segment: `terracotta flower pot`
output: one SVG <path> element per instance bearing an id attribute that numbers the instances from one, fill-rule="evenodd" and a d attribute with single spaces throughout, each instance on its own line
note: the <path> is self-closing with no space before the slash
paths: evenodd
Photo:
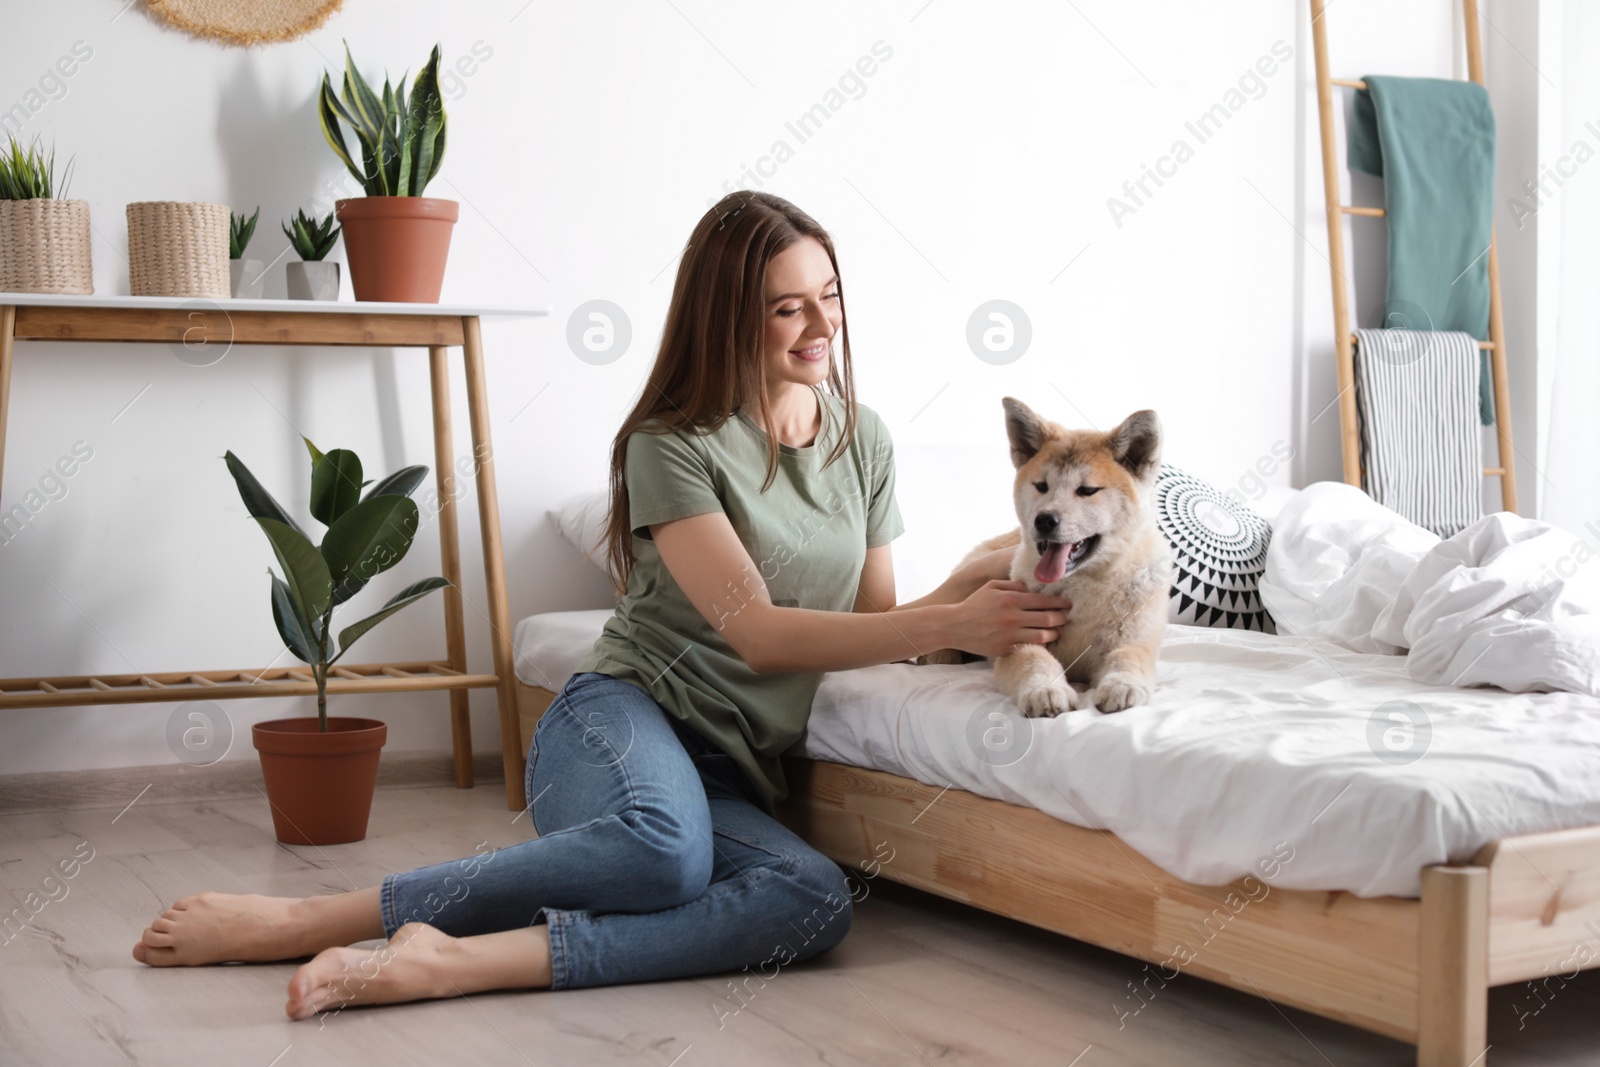
<path id="1" fill-rule="evenodd" d="M 460 212 L 457 202 L 435 198 L 371 196 L 337 201 L 335 207 L 345 245 L 353 292 L 358 301 L 437 303 L 440 296 L 452 230 Z"/>
<path id="2" fill-rule="evenodd" d="M 272 720 L 252 726 L 253 746 L 258 750 L 277 839 L 285 844 L 340 844 L 364 839 L 375 786 L 380 751 L 386 740 L 387 724 L 377 720 L 329 716 L 327 733 L 319 732 L 317 717 Z"/>

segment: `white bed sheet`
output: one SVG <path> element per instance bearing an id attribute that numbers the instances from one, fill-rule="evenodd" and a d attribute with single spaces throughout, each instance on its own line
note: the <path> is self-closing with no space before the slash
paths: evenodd
<path id="1" fill-rule="evenodd" d="M 1048 720 L 1026 720 L 996 692 L 986 663 L 952 667 L 888 665 L 830 674 L 818 692 L 803 749 L 808 756 L 879 770 L 1033 807 L 1077 826 L 1108 829 L 1165 870 L 1198 884 L 1220 884 L 1271 869 L 1274 887 L 1416 897 L 1423 866 L 1464 861 L 1494 838 L 1600 823 L 1600 699 L 1568 693 L 1520 693 L 1424 685 L 1408 678 L 1404 657 L 1363 653 L 1286 636 L 1171 626 L 1160 656 L 1158 689 L 1153 704 L 1111 716 L 1086 709 Z M 516 627 L 517 673 L 528 684 L 558 688 L 589 649 L 610 611 L 534 615 Z"/>

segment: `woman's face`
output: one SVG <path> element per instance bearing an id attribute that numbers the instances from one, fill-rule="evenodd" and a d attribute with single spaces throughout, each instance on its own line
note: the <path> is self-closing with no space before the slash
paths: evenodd
<path id="1" fill-rule="evenodd" d="M 765 278 L 764 355 L 768 383 L 775 389 L 781 382 L 810 386 L 826 381 L 831 365 L 831 342 L 842 320 L 837 278 L 825 248 L 815 238 L 803 237 L 773 258 L 768 265 Z"/>

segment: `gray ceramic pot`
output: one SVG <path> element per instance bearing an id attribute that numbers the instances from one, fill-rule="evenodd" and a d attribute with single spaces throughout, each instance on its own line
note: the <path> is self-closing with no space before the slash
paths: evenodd
<path id="1" fill-rule="evenodd" d="M 253 259 L 229 260 L 231 293 L 234 298 L 251 299 L 261 299 L 263 295 L 265 266 L 261 261 Z"/>
<path id="2" fill-rule="evenodd" d="M 289 299 L 331 301 L 338 301 L 340 286 L 340 264 L 336 262 L 316 261 L 291 261 L 286 264 L 287 295 Z"/>

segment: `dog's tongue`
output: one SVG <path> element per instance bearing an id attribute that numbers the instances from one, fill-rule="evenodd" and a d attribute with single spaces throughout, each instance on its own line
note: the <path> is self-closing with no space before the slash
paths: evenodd
<path id="1" fill-rule="evenodd" d="M 1037 581 L 1043 584 L 1051 584 L 1062 579 L 1067 568 L 1070 551 L 1073 546 L 1069 543 L 1051 542 L 1041 556 L 1034 573 Z"/>

